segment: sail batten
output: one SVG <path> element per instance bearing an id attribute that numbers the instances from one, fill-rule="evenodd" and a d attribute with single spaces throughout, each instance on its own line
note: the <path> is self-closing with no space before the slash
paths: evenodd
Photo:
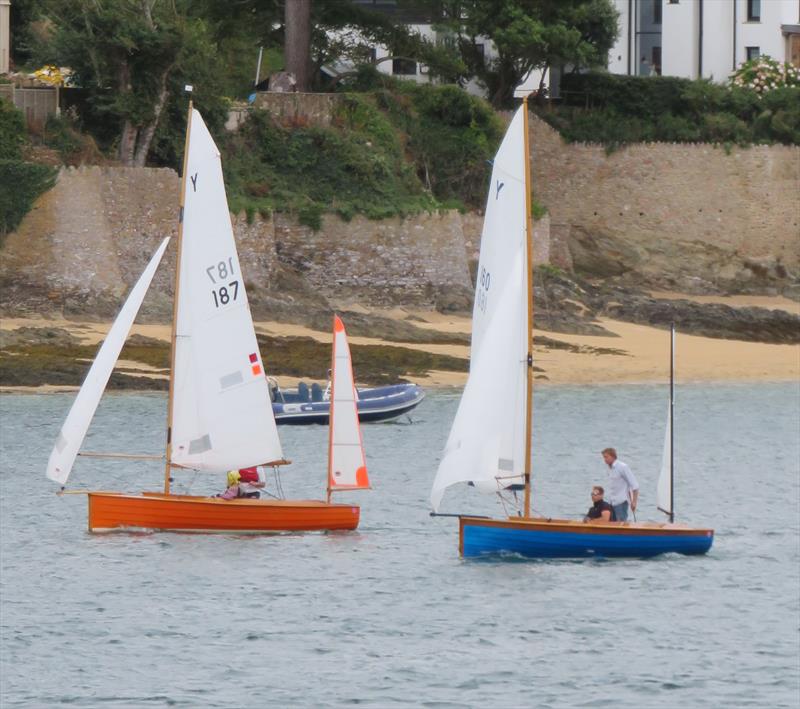
<path id="1" fill-rule="evenodd" d="M 256 338 L 227 204 L 219 152 L 199 113 L 193 108 L 190 113 L 189 143 L 187 156 L 180 266 L 180 290 L 176 309 L 174 390 L 171 425 L 172 435 L 171 462 L 177 466 L 212 472 L 248 467 L 283 458 L 269 396 L 264 366 Z"/>
<path id="2" fill-rule="evenodd" d="M 130 293 L 101 346 L 60 431 L 48 461 L 46 477 L 65 485 L 98 405 L 120 353 L 170 239 L 166 237 L 161 243 Z"/>

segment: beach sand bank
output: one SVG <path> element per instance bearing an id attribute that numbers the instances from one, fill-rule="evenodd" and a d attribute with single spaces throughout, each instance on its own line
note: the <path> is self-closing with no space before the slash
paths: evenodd
<path id="1" fill-rule="evenodd" d="M 669 378 L 669 337 L 666 330 L 601 318 L 599 323 L 615 336 L 593 336 L 556 333 L 536 329 L 534 335 L 535 366 L 543 371 L 537 373 L 537 384 L 606 384 L 663 382 Z M 800 346 L 767 344 L 709 338 L 677 333 L 676 366 L 677 379 L 684 382 L 763 381 L 800 381 Z M 419 328 L 441 332 L 467 334 L 470 330 L 470 317 L 426 311 L 395 309 L 367 311 L 375 315 L 412 322 Z M 5 318 L 0 323 L 0 330 L 12 330 L 22 327 L 62 327 L 86 344 L 97 344 L 102 340 L 111 324 L 35 318 Z M 348 339 L 354 345 L 388 345 L 464 358 L 470 357 L 467 345 L 389 342 L 374 338 L 353 336 Z M 330 342 L 330 333 L 311 329 L 303 326 L 269 321 L 255 323 L 257 333 L 280 337 L 309 337 L 324 343 Z M 739 296 L 733 299 L 719 298 L 715 300 L 737 307 L 759 306 L 780 308 L 789 312 L 800 312 L 800 304 L 786 299 Z M 407 378 L 424 386 L 433 387 L 462 386 L 467 379 L 464 372 L 430 371 L 427 376 Z M 131 333 L 168 342 L 171 328 L 164 324 L 134 324 Z M 2 391 L 62 391 L 71 387 L 4 387 Z M 279 383 L 286 387 L 296 385 L 297 377 L 277 376 Z M 154 376 L 146 365 L 125 362 L 127 368 L 135 367 L 148 376 Z M 679 296 L 702 301 L 703 297 Z"/>

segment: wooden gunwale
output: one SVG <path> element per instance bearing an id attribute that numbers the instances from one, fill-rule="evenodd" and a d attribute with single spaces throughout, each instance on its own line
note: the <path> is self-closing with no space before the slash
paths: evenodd
<path id="1" fill-rule="evenodd" d="M 597 524 L 585 523 L 572 520 L 544 519 L 519 519 L 497 520 L 484 518 L 460 517 L 460 547 L 463 554 L 463 530 L 465 525 L 513 529 L 526 529 L 533 531 L 572 533 L 578 534 L 583 533 L 615 536 L 629 534 L 644 536 L 713 536 L 715 530 L 706 528 L 696 528 L 666 523 L 634 522 L 613 522 L 606 524 Z"/>
<path id="2" fill-rule="evenodd" d="M 321 500 L 226 499 L 150 492 L 139 494 L 96 492 L 88 492 L 89 531 L 136 528 L 170 531 L 199 531 L 260 532 L 347 530 L 356 529 L 361 511 L 358 506 L 338 503 L 327 503 Z"/>

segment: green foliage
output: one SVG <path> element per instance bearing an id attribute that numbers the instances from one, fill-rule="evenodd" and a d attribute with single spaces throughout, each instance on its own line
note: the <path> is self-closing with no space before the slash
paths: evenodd
<path id="1" fill-rule="evenodd" d="M 0 98 L 0 160 L 19 160 L 21 156 L 21 149 L 27 141 L 24 118 L 22 113 L 6 100 Z"/>
<path id="2" fill-rule="evenodd" d="M 504 126 L 488 105 L 453 86 L 431 86 L 399 82 L 366 94 L 340 93 L 330 127 L 278 125 L 266 112 L 255 110 L 242 128 L 221 142 L 230 206 L 234 212 L 244 210 L 254 218 L 257 211 L 288 211 L 296 213 L 301 223 L 319 230 L 323 213 L 334 212 L 347 221 L 359 213 L 375 220 L 442 208 L 481 207 L 484 203 L 490 161 L 502 136 Z M 374 75 L 365 70 L 360 72 L 361 78 Z"/>
<path id="3" fill-rule="evenodd" d="M 451 4 L 450 18 L 442 23 L 453 35 L 467 70 L 463 77 L 476 76 L 487 87 L 492 105 L 509 108 L 513 103 L 513 90 L 531 70 L 568 64 L 580 68 L 604 66 L 617 34 L 617 13 L 610 0 L 462 0 Z M 485 42 L 488 37 L 494 44 L 497 54 L 490 61 L 478 47 Z"/>
<path id="4" fill-rule="evenodd" d="M 629 77 L 598 73 L 565 76 L 562 82 L 563 103 L 552 110 L 539 111 L 541 117 L 558 130 L 569 141 L 596 142 L 604 144 L 609 152 L 626 144 L 650 141 L 673 142 L 711 142 L 744 146 L 756 143 L 800 144 L 800 86 L 776 88 L 760 96 L 754 92 L 736 85 L 728 86 L 715 84 L 707 80 L 690 80 L 671 77 Z"/>
<path id="5" fill-rule="evenodd" d="M 250 207 L 257 211 L 294 211 L 302 223 L 318 230 L 323 212 L 332 211 L 351 218 L 357 212 L 373 218 L 407 214 L 433 208 L 437 205 L 416 180 L 413 170 L 405 161 L 398 137 L 391 126 L 367 97 L 346 96 L 331 128 L 314 126 L 289 128 L 277 125 L 265 111 L 253 111 L 244 126 L 238 132 L 227 137 L 224 143 L 224 165 L 231 209 L 236 212 Z"/>
<path id="6" fill-rule="evenodd" d="M 387 113 L 394 125 L 407 135 L 406 150 L 414 160 L 417 176 L 439 201 L 460 200 L 472 207 L 481 207 L 485 203 L 487 182 L 490 169 L 487 161 L 492 159 L 504 132 L 504 125 L 487 103 L 454 86 L 417 85 L 410 82 L 402 82 L 395 93 L 384 91 L 376 95 L 377 102 Z"/>
<path id="7" fill-rule="evenodd" d="M 15 229 L 30 209 L 38 196 L 49 189 L 55 184 L 56 170 L 52 167 L 14 160 L 0 159 L 0 238 Z"/>

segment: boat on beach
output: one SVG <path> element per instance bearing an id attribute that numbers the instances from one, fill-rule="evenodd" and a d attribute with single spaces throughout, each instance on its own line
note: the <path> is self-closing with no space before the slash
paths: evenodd
<path id="1" fill-rule="evenodd" d="M 294 392 L 276 386 L 271 388 L 271 395 L 273 411 L 277 425 L 291 425 L 328 424 L 330 409 L 330 393 L 314 382 L 310 387 L 304 382 L 300 382 Z M 410 412 L 421 403 L 426 394 L 417 384 L 401 383 L 381 387 L 357 389 L 357 407 L 359 420 L 363 423 L 386 421 L 398 418 Z"/>
<path id="2" fill-rule="evenodd" d="M 431 490 L 432 515 L 437 515 L 445 490 L 453 484 L 468 483 L 480 491 L 498 495 L 505 507 L 514 507 L 518 513 L 502 520 L 458 514 L 459 526 L 459 551 L 463 557 L 506 554 L 533 558 L 648 557 L 664 553 L 705 554 L 713 543 L 713 530 L 674 524 L 673 496 L 672 435 L 673 388 L 671 384 L 668 434 L 667 473 L 662 465 L 658 507 L 669 516 L 666 522 L 626 522 L 588 523 L 531 516 L 531 468 L 533 377 L 533 320 L 531 190 L 527 99 L 514 115 L 494 160 L 481 241 L 472 324 L 470 372 Z"/>
<path id="3" fill-rule="evenodd" d="M 89 531 L 136 529 L 190 532 L 270 532 L 356 529 L 361 511 L 358 506 L 330 502 L 333 491 L 369 488 L 369 482 L 356 409 L 356 396 L 345 329 L 340 319 L 334 316 L 327 500 L 300 500 L 207 497 L 172 493 L 173 476 L 186 471 L 218 474 L 258 466 L 272 466 L 277 474 L 280 466 L 286 465 L 269 397 L 268 384 L 256 338 L 236 248 L 223 181 L 220 154 L 201 117 L 190 102 L 181 189 L 172 337 L 172 359 L 163 456 L 135 456 L 123 453 L 87 454 L 110 458 L 147 458 L 165 461 L 164 490 L 139 493 L 87 491 Z M 46 475 L 64 488 L 111 373 L 170 238 L 163 241 L 132 290 L 100 348 L 60 432 L 48 462 Z"/>

